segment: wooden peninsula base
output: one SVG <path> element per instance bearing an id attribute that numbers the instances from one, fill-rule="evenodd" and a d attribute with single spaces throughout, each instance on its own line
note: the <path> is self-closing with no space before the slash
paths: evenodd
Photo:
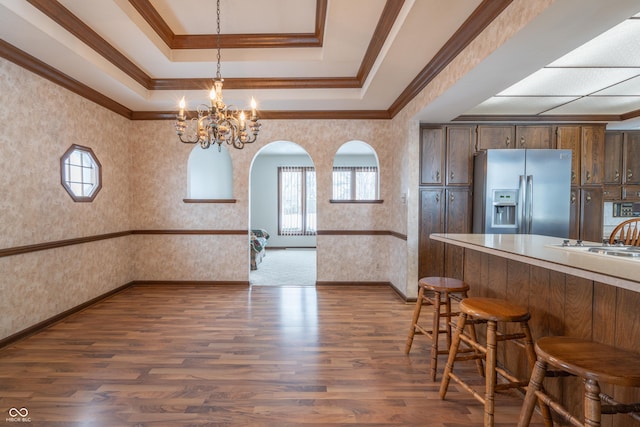
<path id="1" fill-rule="evenodd" d="M 501 298 L 529 307 L 532 317 L 529 323 L 534 339 L 550 335 L 564 335 L 589 339 L 640 353 L 640 261 L 609 259 L 603 255 L 588 254 L 583 251 L 559 248 L 562 239 L 540 236 L 520 235 L 433 234 L 430 238 L 464 248 L 464 281 L 471 287 L 468 295 Z M 566 405 L 573 414 L 582 414 L 582 384 L 578 378 L 545 379 L 546 389 Z M 521 348 L 507 341 L 499 351 L 498 360 L 505 368 L 523 378 L 529 377 L 525 355 Z M 640 390 L 602 385 L 602 391 L 621 402 L 640 402 Z M 604 415 L 602 426 L 640 426 L 639 422 L 626 415 Z"/>

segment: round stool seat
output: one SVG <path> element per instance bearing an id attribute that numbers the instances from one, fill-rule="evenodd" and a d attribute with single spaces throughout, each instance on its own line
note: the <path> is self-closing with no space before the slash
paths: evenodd
<path id="1" fill-rule="evenodd" d="M 479 297 L 471 297 L 461 301 L 459 307 L 461 311 L 476 318 L 498 322 L 520 322 L 530 320 L 530 314 L 527 308 L 507 301 L 502 299 L 487 298 Z"/>
<path id="2" fill-rule="evenodd" d="M 469 290 L 469 285 L 458 279 L 447 277 L 428 277 L 419 279 L 419 287 L 423 287 L 427 289 L 432 291 L 443 292 L 455 293 L 464 292 Z"/>
<path id="3" fill-rule="evenodd" d="M 638 354 L 618 348 L 578 338 L 558 336 L 540 338 L 536 343 L 536 352 L 539 358 L 574 375 L 604 383 L 635 387 L 640 387 L 640 358 Z"/>

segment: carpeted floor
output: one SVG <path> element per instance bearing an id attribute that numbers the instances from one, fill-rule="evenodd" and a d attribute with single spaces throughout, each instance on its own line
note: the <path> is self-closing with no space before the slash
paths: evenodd
<path id="1" fill-rule="evenodd" d="M 266 255 L 258 266 L 258 269 L 250 272 L 250 285 L 267 286 L 295 285 L 304 286 L 314 286 L 316 281 L 316 249 L 267 249 Z"/>

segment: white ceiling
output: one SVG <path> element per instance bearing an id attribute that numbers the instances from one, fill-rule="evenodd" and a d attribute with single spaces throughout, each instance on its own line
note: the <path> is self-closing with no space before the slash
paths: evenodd
<path id="1" fill-rule="evenodd" d="M 556 0 L 536 19 L 418 114 L 417 119 L 426 122 L 447 122 L 462 116 L 481 117 L 542 115 L 552 121 L 554 115 L 575 116 L 625 115 L 640 109 L 640 19 L 628 19 L 640 12 L 640 4 L 634 0 Z M 259 110 L 287 112 L 322 111 L 386 111 L 482 2 L 478 0 L 391 0 L 403 4 L 365 80 L 354 87 L 307 86 L 309 80 L 353 79 L 358 75 L 387 0 L 328 0 L 322 45 L 317 47 L 283 47 L 222 49 L 221 74 L 229 82 L 235 79 L 287 79 L 301 82 L 293 88 L 224 89 L 225 102 L 245 108 L 252 95 L 259 101 Z M 134 112 L 169 112 L 177 110 L 177 101 L 185 95 L 191 110 L 206 100 L 206 90 L 182 89 L 161 90 L 145 87 L 129 72 L 118 66 L 93 46 L 59 24 L 26 0 L 0 0 L 0 35 L 3 40 Z M 144 75 L 153 80 L 213 78 L 216 71 L 216 48 L 188 49 L 171 49 L 135 8 L 132 0 L 58 0 L 59 4 L 85 24 Z M 315 32 L 317 0 L 221 0 L 221 34 L 306 34 Z M 211 0 L 148 0 L 174 35 L 215 34 L 215 2 Z M 639 119 L 632 118 L 613 123 L 609 127 L 640 128 Z M 590 53 L 568 53 L 592 39 Z M 33 3 L 57 3 L 52 0 Z"/>

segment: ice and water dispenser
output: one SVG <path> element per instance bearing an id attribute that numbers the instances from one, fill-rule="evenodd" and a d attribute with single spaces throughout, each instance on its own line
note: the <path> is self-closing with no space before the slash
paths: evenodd
<path id="1" fill-rule="evenodd" d="M 501 228 L 517 228 L 517 210 L 518 204 L 517 202 L 518 190 L 493 190 L 493 198 L 492 227 Z"/>

